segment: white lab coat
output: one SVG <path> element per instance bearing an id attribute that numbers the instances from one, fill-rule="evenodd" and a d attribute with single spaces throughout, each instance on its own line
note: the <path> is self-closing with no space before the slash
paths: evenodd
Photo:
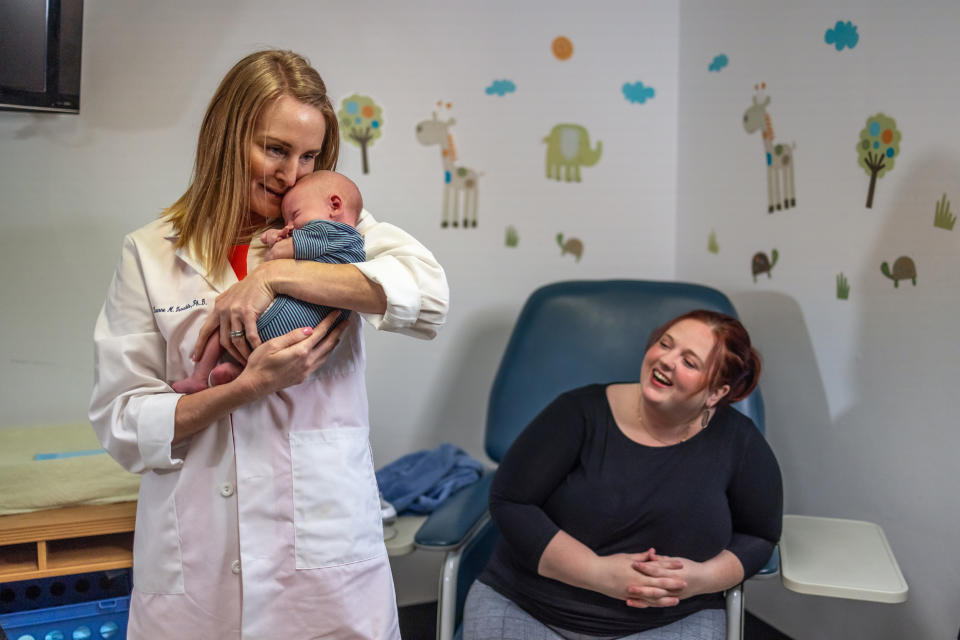
<path id="1" fill-rule="evenodd" d="M 368 438 L 369 431 L 361 319 L 354 313 L 340 343 L 315 377 L 249 404 L 172 448 L 175 407 L 180 396 L 168 385 L 192 371 L 190 356 L 200 327 L 218 294 L 237 281 L 232 271 L 219 282 L 208 280 L 199 262 L 186 250 L 175 250 L 172 226 L 159 219 L 125 237 L 120 261 L 95 328 L 95 382 L 89 416 L 105 449 L 128 470 L 142 474 L 134 542 L 134 581 L 128 639 L 196 638 L 213 639 L 399 638 L 394 589 L 382 536 L 378 496 Z M 445 318 L 449 293 L 443 272 L 431 253 L 406 233 L 363 212 L 357 229 L 364 233 L 368 262 L 357 265 L 366 276 L 383 286 L 388 302 L 383 316 L 363 316 L 377 328 L 431 338 Z M 255 241 L 248 255 L 250 269 L 262 259 L 263 246 Z"/>

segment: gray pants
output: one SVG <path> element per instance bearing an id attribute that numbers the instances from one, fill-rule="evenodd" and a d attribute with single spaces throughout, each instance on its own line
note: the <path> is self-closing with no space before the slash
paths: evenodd
<path id="1" fill-rule="evenodd" d="M 705 609 L 666 626 L 625 636 L 595 636 L 573 632 L 545 625 L 534 618 L 510 600 L 483 583 L 475 581 L 469 590 L 465 605 L 463 624 L 463 640 L 615 640 L 716 640 L 723 640 L 726 633 L 726 612 L 721 609 Z"/>

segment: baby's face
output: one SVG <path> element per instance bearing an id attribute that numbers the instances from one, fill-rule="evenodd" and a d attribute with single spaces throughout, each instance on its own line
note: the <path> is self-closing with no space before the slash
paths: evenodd
<path id="1" fill-rule="evenodd" d="M 297 228 L 301 228 L 310 221 L 330 219 L 330 211 L 320 189 L 306 185 L 297 184 L 284 195 L 281 206 L 284 220 L 287 225 L 291 225 Z"/>

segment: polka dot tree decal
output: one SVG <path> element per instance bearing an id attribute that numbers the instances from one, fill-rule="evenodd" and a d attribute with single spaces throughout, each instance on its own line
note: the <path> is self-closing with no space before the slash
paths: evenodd
<path id="1" fill-rule="evenodd" d="M 364 174 L 369 174 L 369 166 L 367 150 L 382 134 L 383 121 L 381 108 L 371 97 L 355 94 L 342 101 L 341 108 L 338 114 L 339 126 L 344 139 L 361 148 L 362 158 L 362 169 Z"/>
<path id="2" fill-rule="evenodd" d="M 872 207 L 877 179 L 883 177 L 886 173 L 894 168 L 895 158 L 899 155 L 901 135 L 896 126 L 895 120 L 881 113 L 868 117 L 865 128 L 860 132 L 860 138 L 857 147 L 859 164 L 870 177 L 870 181 L 866 204 L 867 209 Z"/>

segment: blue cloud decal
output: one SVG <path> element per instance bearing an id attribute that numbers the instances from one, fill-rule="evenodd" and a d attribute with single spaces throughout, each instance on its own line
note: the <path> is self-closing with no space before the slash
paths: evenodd
<path id="1" fill-rule="evenodd" d="M 728 57 L 724 54 L 718 54 L 713 60 L 707 69 L 712 72 L 718 72 L 727 66 L 729 62 Z"/>
<path id="2" fill-rule="evenodd" d="M 850 21 L 845 22 L 837 21 L 834 28 L 826 30 L 825 35 L 825 42 L 829 45 L 834 45 L 837 51 L 841 51 L 846 47 L 852 49 L 857 45 L 859 38 L 857 27 Z"/>
<path id="3" fill-rule="evenodd" d="M 485 89 L 486 94 L 503 96 L 508 93 L 512 93 L 516 91 L 516 86 L 512 81 L 504 79 L 505 80 L 495 80 L 490 86 Z"/>
<path id="4" fill-rule="evenodd" d="M 655 94 L 654 88 L 650 87 L 645 87 L 642 82 L 631 83 L 625 83 L 622 88 L 624 96 L 630 102 L 643 104 L 649 99 L 653 98 Z"/>

